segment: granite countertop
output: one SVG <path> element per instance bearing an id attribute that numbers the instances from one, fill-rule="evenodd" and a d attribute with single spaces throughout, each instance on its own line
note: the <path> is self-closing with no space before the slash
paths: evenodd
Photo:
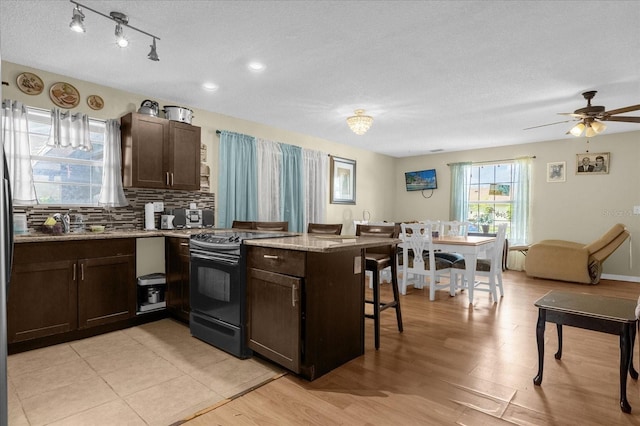
<path id="1" fill-rule="evenodd" d="M 401 243 L 400 239 L 369 237 L 358 237 L 351 235 L 326 235 L 289 233 L 293 236 L 276 238 L 245 240 L 246 245 L 302 251 L 325 252 L 334 252 L 354 248 L 362 248 Z M 197 229 L 151 230 L 110 230 L 102 232 L 93 232 L 87 231 L 79 233 L 71 233 L 56 235 L 38 232 L 15 236 L 14 243 L 21 243 L 83 240 L 98 239 L 166 237 L 188 238 L 192 235 L 207 232 L 228 232 L 240 230 L 209 228 Z"/>
<path id="2" fill-rule="evenodd" d="M 329 235 L 307 234 L 302 234 L 297 236 L 289 237 L 248 240 L 244 241 L 247 246 L 254 246 L 301 251 L 318 252 L 334 252 L 356 248 L 363 248 L 381 246 L 400 243 L 403 240 L 383 237 L 384 238 L 372 237 L 360 237 L 345 235 Z"/>
<path id="3" fill-rule="evenodd" d="M 81 232 L 74 232 L 57 235 L 39 232 L 31 232 L 27 234 L 19 235 L 14 236 L 14 243 L 38 242 L 79 240 L 102 239 L 133 238 L 164 237 L 169 237 L 188 238 L 193 234 L 205 232 L 213 232 L 215 229 L 207 228 L 201 229 L 185 229 L 163 230 L 110 230 L 102 232 L 93 232 L 89 231 Z"/>

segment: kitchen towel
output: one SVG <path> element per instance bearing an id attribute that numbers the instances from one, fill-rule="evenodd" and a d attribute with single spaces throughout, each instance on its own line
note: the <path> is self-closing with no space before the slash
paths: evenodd
<path id="1" fill-rule="evenodd" d="M 152 203 L 146 203 L 145 206 L 145 230 L 156 230 L 155 224 L 154 209 L 154 204 Z"/>

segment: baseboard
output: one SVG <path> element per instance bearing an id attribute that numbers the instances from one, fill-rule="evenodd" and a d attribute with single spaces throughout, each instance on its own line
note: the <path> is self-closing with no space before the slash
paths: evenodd
<path id="1" fill-rule="evenodd" d="M 600 279 L 607 279 L 619 281 L 635 282 L 640 283 L 640 277 L 632 276 L 617 275 L 611 274 L 602 274 Z"/>

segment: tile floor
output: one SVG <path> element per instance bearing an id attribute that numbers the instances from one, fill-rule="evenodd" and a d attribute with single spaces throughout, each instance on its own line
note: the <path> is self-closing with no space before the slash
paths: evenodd
<path id="1" fill-rule="evenodd" d="M 283 372 L 276 366 L 256 358 L 241 360 L 190 336 L 188 326 L 168 319 L 64 344 L 8 356 L 8 378 L 9 425 L 171 425 L 255 387 L 281 376 Z"/>

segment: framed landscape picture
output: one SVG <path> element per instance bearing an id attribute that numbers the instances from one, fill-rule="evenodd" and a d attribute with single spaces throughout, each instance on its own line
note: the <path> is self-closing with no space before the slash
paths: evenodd
<path id="1" fill-rule="evenodd" d="M 591 174 L 608 174 L 610 165 L 610 153 L 585 153 L 583 154 L 577 154 L 576 161 L 576 175 Z"/>
<path id="2" fill-rule="evenodd" d="M 566 162 L 552 162 L 547 164 L 547 182 L 566 182 Z"/>
<path id="3" fill-rule="evenodd" d="M 330 203 L 337 204 L 355 204 L 356 172 L 356 161 L 332 156 L 330 158 Z"/>

